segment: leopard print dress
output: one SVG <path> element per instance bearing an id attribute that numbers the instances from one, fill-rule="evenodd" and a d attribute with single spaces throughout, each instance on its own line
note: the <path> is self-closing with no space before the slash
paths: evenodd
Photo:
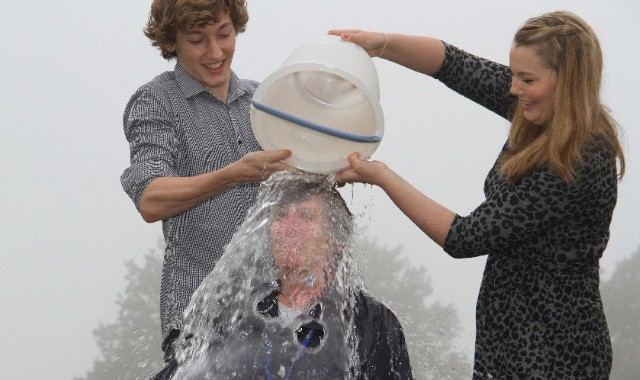
<path id="1" fill-rule="evenodd" d="M 462 258 L 488 255 L 476 309 L 476 340 L 473 379 L 607 379 L 611 368 L 611 344 L 599 291 L 599 262 L 609 238 L 609 227 L 617 197 L 617 170 L 615 156 L 596 138 L 583 152 L 583 163 L 576 168 L 577 180 L 573 185 L 567 184 L 547 166 L 536 169 L 514 184 L 507 183 L 499 172 L 497 160 L 487 176 L 484 189 L 486 200 L 467 216 L 456 216 L 444 245 L 445 251 L 454 258 Z M 442 68 L 434 77 L 455 91 L 509 120 L 516 101 L 509 93 L 511 75 L 508 67 L 474 56 L 445 43 L 446 57 Z"/>

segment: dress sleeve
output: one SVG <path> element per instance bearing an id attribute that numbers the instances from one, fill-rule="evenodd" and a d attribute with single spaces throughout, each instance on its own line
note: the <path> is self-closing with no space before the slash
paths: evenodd
<path id="1" fill-rule="evenodd" d="M 143 192 L 151 181 L 158 177 L 178 176 L 175 169 L 178 156 L 178 140 L 176 136 L 176 123 L 172 113 L 169 101 L 150 90 L 142 88 L 133 95 L 126 108 L 123 119 L 125 137 L 129 143 L 130 151 L 130 165 L 121 176 L 121 184 L 138 209 Z"/>
<path id="2" fill-rule="evenodd" d="M 604 196 L 599 192 L 602 187 L 600 183 L 606 175 L 602 175 L 615 169 L 615 163 L 609 154 L 602 150 L 597 153 L 587 155 L 584 163 L 578 165 L 576 183 L 568 184 L 547 165 L 535 170 L 521 179 L 517 184 L 507 184 L 500 178 L 501 185 L 490 191 L 486 200 L 482 203 L 467 217 L 456 215 L 444 245 L 444 250 L 453 257 L 460 258 L 473 257 L 513 249 L 546 234 L 553 229 L 566 228 L 563 223 L 580 218 L 583 223 L 588 223 L 589 219 L 598 220 L 607 216 L 597 214 L 601 211 L 595 202 Z"/>
<path id="3" fill-rule="evenodd" d="M 445 43 L 445 59 L 441 68 L 433 77 L 441 82 L 451 89 L 506 119 L 511 120 L 517 99 L 510 94 L 511 78 L 510 69 L 506 66 L 468 53 L 452 45 Z"/>

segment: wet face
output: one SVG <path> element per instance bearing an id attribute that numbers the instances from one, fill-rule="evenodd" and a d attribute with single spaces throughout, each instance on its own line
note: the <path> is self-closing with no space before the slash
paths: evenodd
<path id="1" fill-rule="evenodd" d="M 330 235 L 327 231 L 329 227 L 328 220 L 321 198 L 316 197 L 297 203 L 291 203 L 276 211 L 273 221 L 270 228 L 272 240 L 274 260 L 276 265 L 282 270 L 285 275 L 304 276 L 312 272 L 326 269 L 326 264 L 333 254 L 333 248 L 329 242 Z"/>
<path id="2" fill-rule="evenodd" d="M 226 103 L 228 95 L 232 60 L 234 55 L 237 34 L 230 17 L 227 12 L 216 22 L 195 25 L 186 31 L 177 30 L 175 49 L 178 60 L 184 69 L 203 84 L 214 96 Z"/>
<path id="3" fill-rule="evenodd" d="M 535 47 L 529 46 L 515 46 L 514 44 L 510 52 L 510 68 L 512 72 L 512 83 L 510 91 L 512 95 L 517 96 L 524 114 L 524 118 L 536 125 L 543 126 L 547 124 L 552 118 L 554 111 L 555 92 L 557 83 L 557 73 L 551 68 L 544 64 Z"/>

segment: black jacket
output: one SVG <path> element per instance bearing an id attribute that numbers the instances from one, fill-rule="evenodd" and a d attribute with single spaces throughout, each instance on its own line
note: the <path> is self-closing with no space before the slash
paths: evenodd
<path id="1" fill-rule="evenodd" d="M 280 315 L 277 299 L 278 291 L 273 291 L 256 304 L 256 314 L 239 316 L 244 319 L 237 330 L 226 338 L 210 344 L 206 352 L 199 358 L 184 364 L 174 380 L 203 378 L 207 374 L 216 374 L 215 379 L 345 379 L 351 377 L 357 379 L 413 379 L 408 353 L 401 325 L 392 311 L 368 294 L 361 292 L 354 298 L 353 313 L 342 311 L 328 297 L 312 306 L 306 315 L 298 316 L 291 326 L 282 327 L 276 318 Z M 355 360 L 350 362 L 347 341 L 351 340 L 349 333 L 350 317 L 354 318 L 355 334 L 358 340 Z M 153 379 L 155 380 L 171 379 L 178 366 L 175 360 Z"/>

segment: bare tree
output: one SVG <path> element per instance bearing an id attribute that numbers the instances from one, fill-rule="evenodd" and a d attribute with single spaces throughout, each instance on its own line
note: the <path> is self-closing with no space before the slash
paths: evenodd
<path id="1" fill-rule="evenodd" d="M 392 309 L 402 323 L 410 355 L 411 362 L 416 379 L 467 379 L 471 377 L 470 361 L 454 343 L 460 330 L 457 313 L 451 305 L 444 306 L 436 302 L 428 303 L 433 291 L 429 277 L 425 268 L 416 266 L 400 255 L 402 247 L 390 249 L 378 245 L 376 241 L 365 239 L 358 243 L 358 260 L 368 290 Z"/>
<path id="2" fill-rule="evenodd" d="M 640 326 L 638 319 L 640 315 L 640 268 L 640 247 L 635 253 L 618 263 L 610 279 L 601 285 L 601 291 L 612 342 L 613 354 L 613 366 L 610 379 L 617 380 L 637 379 L 640 373 Z"/>

